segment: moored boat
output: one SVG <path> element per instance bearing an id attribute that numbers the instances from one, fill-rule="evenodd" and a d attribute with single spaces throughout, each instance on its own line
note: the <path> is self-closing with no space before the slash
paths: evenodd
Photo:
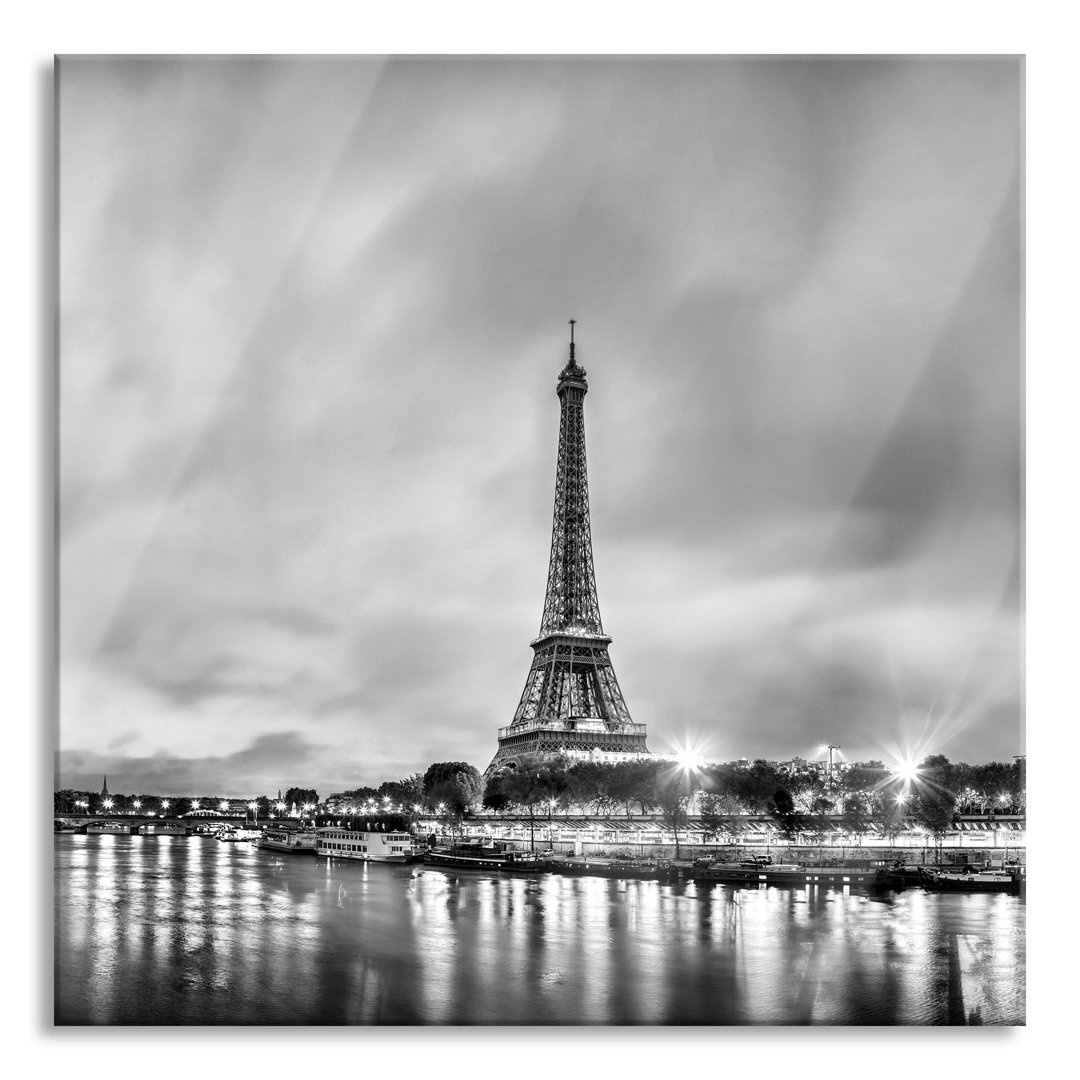
<path id="1" fill-rule="evenodd" d="M 1025 883 L 1024 873 L 1021 869 L 1009 870 L 977 870 L 969 867 L 963 871 L 948 871 L 932 870 L 920 867 L 919 872 L 922 886 L 927 890 L 972 893 L 1004 893 L 1019 895 Z"/>
<path id="2" fill-rule="evenodd" d="M 918 866 L 894 865 L 887 867 L 882 867 L 877 870 L 876 884 L 880 887 L 886 889 L 901 889 L 909 887 L 916 887 L 922 885 L 922 880 Z"/>
<path id="3" fill-rule="evenodd" d="M 731 884 L 788 886 L 793 887 L 816 886 L 860 886 L 869 887 L 878 884 L 878 870 L 853 867 L 817 867 L 794 863 L 774 863 L 758 859 L 741 861 L 721 862 L 697 859 L 688 874 L 692 880 L 700 882 L 717 882 Z"/>
<path id="4" fill-rule="evenodd" d="M 316 830 L 315 854 L 324 857 L 380 862 L 403 863 L 418 861 L 420 855 L 415 849 L 412 836 L 404 832 L 355 831 L 337 827 L 324 827 Z"/>
<path id="5" fill-rule="evenodd" d="M 586 876 L 625 880 L 654 880 L 668 882 L 676 880 L 679 875 L 679 870 L 669 862 L 656 862 L 644 860 L 613 860 L 609 862 L 599 862 L 591 860 L 579 861 L 568 860 L 554 863 L 552 868 L 558 873 L 570 876 Z"/>
<path id="6" fill-rule="evenodd" d="M 257 841 L 257 847 L 264 850 L 292 853 L 314 853 L 316 849 L 317 835 L 314 830 L 306 830 L 267 826 L 263 830 Z"/>
<path id="7" fill-rule="evenodd" d="M 552 869 L 550 861 L 532 852 L 518 850 L 498 841 L 489 843 L 460 844 L 447 848 L 430 850 L 424 853 L 424 862 L 429 865 L 462 869 L 498 870 L 535 873 L 548 872 Z"/>

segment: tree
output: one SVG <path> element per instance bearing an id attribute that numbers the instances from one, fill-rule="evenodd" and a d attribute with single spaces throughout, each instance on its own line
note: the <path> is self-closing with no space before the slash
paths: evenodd
<path id="1" fill-rule="evenodd" d="M 423 778 L 424 797 L 435 806 L 443 806 L 445 814 L 455 829 L 459 828 L 464 818 L 479 806 L 484 793 L 482 778 L 475 767 L 465 762 L 441 762 L 432 764 L 426 771 Z"/>
<path id="2" fill-rule="evenodd" d="M 537 808 L 547 806 L 565 796 L 569 786 L 565 770 L 556 765 L 542 765 L 509 770 L 494 778 L 485 795 L 485 803 L 489 805 L 493 801 L 501 802 L 503 806 L 518 806 L 528 815 L 530 826 L 530 850 L 535 850 L 535 825 Z"/>
<path id="3" fill-rule="evenodd" d="M 786 788 L 781 786 L 776 789 L 771 801 L 771 814 L 778 826 L 780 834 L 789 840 L 793 839 L 806 828 L 806 822 L 805 815 L 798 810 L 791 794 Z"/>
<path id="4" fill-rule="evenodd" d="M 1006 793 L 1011 800 L 1011 805 L 1021 812 L 1026 810 L 1026 757 L 1020 755 L 1011 765 L 1007 766 L 1008 771 L 1006 779 Z"/>
<path id="5" fill-rule="evenodd" d="M 361 806 L 366 803 L 376 803 L 380 801 L 380 792 L 378 788 L 367 786 L 362 786 L 355 789 L 345 791 L 340 793 L 336 793 L 336 797 L 353 802 L 356 806 Z"/>
<path id="6" fill-rule="evenodd" d="M 649 809 L 656 805 L 655 796 L 656 789 L 655 778 L 658 763 L 647 759 L 621 762 L 611 766 L 608 776 L 608 791 L 612 800 L 624 806 L 627 818 L 631 818 L 633 805 L 638 805 L 642 814 L 647 813 Z"/>
<path id="7" fill-rule="evenodd" d="M 414 805 L 421 803 L 424 797 L 424 786 L 423 777 L 417 773 L 409 777 L 399 780 L 382 782 L 375 793 L 377 801 L 384 801 L 388 799 L 392 804 L 399 804 L 407 811 Z"/>
<path id="8" fill-rule="evenodd" d="M 827 793 L 828 776 L 822 769 L 812 765 L 793 766 L 781 766 L 777 771 L 778 780 L 791 797 L 793 804 L 793 812 L 811 813 L 819 799 Z"/>
<path id="9" fill-rule="evenodd" d="M 925 758 L 919 769 L 919 778 L 914 808 L 917 817 L 928 830 L 934 838 L 940 862 L 940 850 L 945 834 L 952 829 L 957 802 L 955 791 L 956 769 L 945 756 L 933 755 Z"/>
<path id="10" fill-rule="evenodd" d="M 778 785 L 778 776 L 776 768 L 763 759 L 757 759 L 751 765 L 734 769 L 731 776 L 733 792 L 746 810 L 753 814 L 761 814 L 767 812 Z"/>
<path id="11" fill-rule="evenodd" d="M 725 818 L 731 815 L 731 809 L 729 805 L 730 796 L 725 795 L 714 792 L 708 792 L 701 795 L 700 800 L 700 819 L 707 838 L 711 837 L 715 839 L 725 825 Z"/>
<path id="12" fill-rule="evenodd" d="M 882 817 L 882 829 L 884 833 L 891 841 L 895 841 L 898 834 L 903 831 L 907 815 L 911 808 L 911 799 L 902 795 L 888 798 L 885 804 Z"/>
<path id="13" fill-rule="evenodd" d="M 702 770 L 701 783 L 703 794 L 703 815 L 707 803 L 710 814 L 731 816 L 743 809 L 737 795 L 736 767 L 725 763 L 706 767 Z"/>
<path id="14" fill-rule="evenodd" d="M 840 792 L 845 809 L 849 798 L 859 798 L 866 813 L 881 815 L 885 810 L 883 782 L 887 776 L 887 769 L 871 764 L 853 764 L 846 767 L 840 775 Z"/>
<path id="15" fill-rule="evenodd" d="M 655 767 L 653 774 L 654 800 L 661 813 L 662 820 L 673 831 L 675 842 L 675 859 L 681 858 L 679 830 L 688 823 L 688 807 L 693 794 L 689 775 L 682 768 L 669 768 Z"/>
<path id="16" fill-rule="evenodd" d="M 858 835 L 865 833 L 870 828 L 871 820 L 865 796 L 861 794 L 851 794 L 844 798 L 842 823 L 846 832 Z"/>
<path id="17" fill-rule="evenodd" d="M 1015 788 L 1016 766 L 998 762 L 990 762 L 970 767 L 970 784 L 975 797 L 978 801 L 982 810 L 999 807 L 1003 795 L 1012 803 L 1012 793 Z"/>
<path id="18" fill-rule="evenodd" d="M 286 792 L 283 798 L 283 802 L 290 811 L 294 809 L 300 811 L 304 805 L 314 806 L 319 802 L 317 792 L 313 789 L 304 789 L 296 787 L 290 787 Z"/>
<path id="19" fill-rule="evenodd" d="M 608 791 L 611 767 L 603 763 L 590 761 L 580 761 L 569 767 L 566 772 L 568 787 L 566 796 L 571 803 L 586 810 L 591 807 L 599 813 L 610 808 L 612 800 Z"/>

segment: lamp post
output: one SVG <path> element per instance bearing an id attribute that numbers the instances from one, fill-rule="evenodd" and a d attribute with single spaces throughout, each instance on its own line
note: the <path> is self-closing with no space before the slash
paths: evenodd
<path id="1" fill-rule="evenodd" d="M 840 750 L 841 746 L 837 744 L 828 744 L 825 748 L 828 753 L 827 773 L 830 778 L 832 777 L 834 762 L 833 756 L 835 751 Z"/>

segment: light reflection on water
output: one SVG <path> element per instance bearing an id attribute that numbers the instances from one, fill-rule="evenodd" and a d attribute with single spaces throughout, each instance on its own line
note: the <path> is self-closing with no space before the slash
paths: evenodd
<path id="1" fill-rule="evenodd" d="M 56 836 L 56 1023 L 66 1024 L 1020 1024 L 1024 1023 L 1024 907 L 1016 896 L 928 894 L 918 889 L 879 896 L 831 890 L 734 889 L 718 885 L 672 885 L 550 875 L 537 878 L 343 862 L 257 851 L 253 846 L 174 836 Z"/>

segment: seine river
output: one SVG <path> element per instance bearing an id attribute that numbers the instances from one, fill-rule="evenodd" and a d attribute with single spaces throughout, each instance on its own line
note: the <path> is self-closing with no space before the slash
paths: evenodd
<path id="1" fill-rule="evenodd" d="M 940 895 L 916 889 L 878 895 L 836 890 L 729 887 L 444 871 L 418 866 L 373 865 L 259 851 L 253 845 L 198 838 L 61 834 L 55 837 L 55 1022 L 64 1025 L 961 1025 L 1016 1025 L 1025 1023 L 1025 925 L 1023 900 L 1003 895 Z"/>

